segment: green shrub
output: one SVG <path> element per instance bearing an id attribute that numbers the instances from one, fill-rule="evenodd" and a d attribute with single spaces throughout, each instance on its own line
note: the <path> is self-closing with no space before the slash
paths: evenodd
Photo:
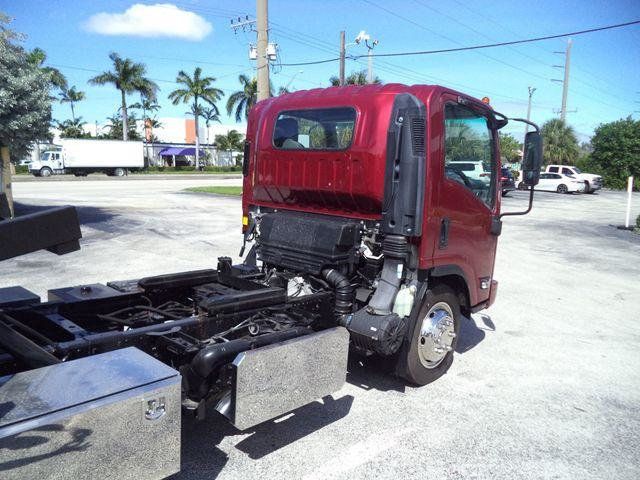
<path id="1" fill-rule="evenodd" d="M 15 173 L 18 174 L 28 174 L 29 172 L 28 166 L 26 165 L 16 165 L 15 168 Z"/>
<path id="2" fill-rule="evenodd" d="M 174 167 L 154 166 L 150 166 L 144 170 L 144 173 L 172 173 L 181 172 L 200 173 L 194 166 L 182 166 Z M 207 166 L 202 169 L 203 172 L 214 173 L 226 173 L 241 172 L 243 167 L 234 166 Z"/>
<path id="3" fill-rule="evenodd" d="M 639 231 L 640 231 L 640 215 L 638 215 L 638 217 L 636 219 L 636 230 Z"/>

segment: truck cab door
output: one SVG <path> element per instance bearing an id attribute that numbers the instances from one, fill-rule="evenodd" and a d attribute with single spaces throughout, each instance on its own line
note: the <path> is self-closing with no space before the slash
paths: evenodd
<path id="1" fill-rule="evenodd" d="M 442 266 L 444 271 L 462 271 L 468 285 L 471 307 L 489 300 L 497 240 L 497 232 L 493 232 L 492 225 L 495 216 L 499 213 L 500 189 L 499 179 L 500 167 L 497 132 L 492 114 L 484 105 L 476 105 L 470 100 L 445 92 L 439 99 L 440 103 L 442 133 L 439 137 L 436 161 L 440 163 L 441 174 L 434 212 L 440 223 L 440 233 L 434 245 L 433 262 L 435 267 Z M 489 182 L 472 178 L 456 167 L 456 162 L 482 162 L 485 172 L 489 173 Z"/>

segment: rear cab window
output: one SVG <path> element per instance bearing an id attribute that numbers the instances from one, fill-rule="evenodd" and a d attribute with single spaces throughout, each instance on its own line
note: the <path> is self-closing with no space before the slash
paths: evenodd
<path id="1" fill-rule="evenodd" d="M 284 111 L 279 114 L 275 123 L 272 139 L 273 146 L 277 149 L 286 150 L 345 150 L 350 146 L 353 138 L 356 118 L 356 110 L 351 107 L 338 107 L 334 108 L 296 110 Z"/>

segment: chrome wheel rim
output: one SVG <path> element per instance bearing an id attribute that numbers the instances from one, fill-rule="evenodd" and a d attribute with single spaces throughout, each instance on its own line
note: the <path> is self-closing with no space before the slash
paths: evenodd
<path id="1" fill-rule="evenodd" d="M 440 365 L 448 353 L 453 350 L 453 342 L 456 335 L 455 330 L 454 316 L 451 308 L 446 302 L 438 302 L 432 306 L 422 320 L 420 333 L 417 340 L 418 344 L 417 346 L 418 356 L 421 363 L 425 368 L 432 369 Z"/>

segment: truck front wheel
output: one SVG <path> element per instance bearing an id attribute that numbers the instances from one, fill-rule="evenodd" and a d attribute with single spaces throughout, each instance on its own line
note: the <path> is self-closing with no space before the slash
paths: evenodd
<path id="1" fill-rule="evenodd" d="M 52 170 L 48 167 L 44 167 L 40 169 L 39 176 L 44 177 L 48 177 L 52 175 Z"/>
<path id="2" fill-rule="evenodd" d="M 585 186 L 583 192 L 589 194 L 589 193 L 593 193 L 590 187 L 590 185 L 588 181 L 585 181 Z"/>
<path id="3" fill-rule="evenodd" d="M 408 382 L 421 386 L 432 382 L 444 375 L 452 363 L 460 326 L 461 313 L 458 297 L 450 287 L 440 284 L 427 291 L 416 315 L 412 331 L 408 331 L 406 340 L 400 355 L 398 373 Z"/>
<path id="4" fill-rule="evenodd" d="M 113 175 L 118 177 L 122 177 L 126 175 L 126 170 L 123 168 L 117 168 L 113 170 Z"/>

